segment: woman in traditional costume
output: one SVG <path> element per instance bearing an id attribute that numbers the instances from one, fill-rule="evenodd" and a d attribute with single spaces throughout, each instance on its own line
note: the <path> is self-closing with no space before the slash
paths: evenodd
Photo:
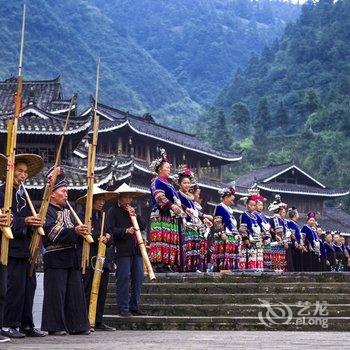
<path id="1" fill-rule="evenodd" d="M 301 232 L 303 235 L 305 246 L 307 250 L 304 254 L 304 260 L 303 258 L 304 267 L 305 271 L 316 271 L 318 270 L 320 251 L 320 246 L 318 240 L 318 236 L 316 230 L 316 212 L 309 212 L 307 215 L 307 220 L 306 224 L 302 227 Z"/>
<path id="2" fill-rule="evenodd" d="M 294 271 L 303 271 L 303 255 L 304 247 L 300 228 L 297 222 L 300 216 L 297 208 L 293 207 L 288 209 L 289 220 L 287 221 L 287 225 L 291 232 L 292 246 L 291 248 Z"/>
<path id="3" fill-rule="evenodd" d="M 267 199 L 259 193 L 259 189 L 255 187 L 256 201 L 256 210 L 254 214 L 256 215 L 258 224 L 260 225 L 261 229 L 262 248 L 263 254 L 263 270 L 271 270 L 271 227 L 269 218 L 267 218 L 263 212 L 264 208 L 264 203 Z"/>
<path id="4" fill-rule="evenodd" d="M 240 253 L 240 269 L 251 269 L 262 270 L 263 268 L 262 234 L 261 226 L 259 224 L 257 215 L 255 214 L 256 210 L 256 203 L 260 196 L 257 194 L 251 194 L 250 196 L 245 198 L 246 204 L 246 210 L 242 214 L 240 220 L 239 232 L 242 238 L 242 241 Z"/>
<path id="5" fill-rule="evenodd" d="M 275 201 L 269 205 L 269 211 L 273 212 L 274 216 L 270 219 L 271 233 L 271 249 L 270 253 L 271 265 L 272 270 L 277 271 L 287 271 L 287 260 L 286 251 L 290 242 L 290 231 L 287 226 L 287 222 L 285 218 L 287 205 L 281 201 L 280 195 L 275 195 Z"/>
<path id="6" fill-rule="evenodd" d="M 200 246 L 199 250 L 200 258 L 201 271 L 206 271 L 208 268 L 208 262 L 210 261 L 209 250 L 209 244 L 208 240 L 210 239 L 210 229 L 213 225 L 213 216 L 208 214 L 203 214 L 203 208 L 201 204 L 201 190 L 198 184 L 193 184 L 190 189 L 190 193 L 192 194 L 195 208 L 198 212 L 198 216 L 201 221 L 201 225 L 199 226 L 200 238 Z"/>
<path id="7" fill-rule="evenodd" d="M 199 260 L 200 237 L 197 224 L 196 224 L 194 215 L 195 211 L 195 206 L 192 194 L 189 192 L 191 185 L 194 181 L 194 173 L 189 169 L 185 169 L 178 174 L 178 181 L 179 189 L 178 194 L 183 208 L 186 212 L 186 215 L 183 219 L 183 237 L 182 241 L 181 252 L 183 259 L 183 272 L 194 272 L 200 269 Z"/>
<path id="8" fill-rule="evenodd" d="M 179 246 L 181 231 L 181 226 L 183 211 L 181 207 L 181 203 L 177 192 L 173 185 L 169 182 L 170 170 L 170 164 L 167 158 L 165 150 L 161 148 L 161 157 L 153 162 L 150 167 L 158 175 L 151 181 L 151 200 L 152 210 L 151 215 L 150 240 L 150 261 L 157 265 L 159 271 L 170 270 L 178 270 L 182 262 L 180 258 L 180 251 Z"/>
<path id="9" fill-rule="evenodd" d="M 206 266 L 205 255 L 201 253 L 201 249 L 206 248 L 200 245 L 203 240 L 203 235 L 206 231 L 207 227 L 202 220 L 208 223 L 208 220 L 204 218 L 204 214 L 196 209 L 196 205 L 193 196 L 190 192 L 191 185 L 193 184 L 195 178 L 193 172 L 189 169 L 185 169 L 178 174 L 179 193 L 179 197 L 183 208 L 186 212 L 186 216 L 183 221 L 184 225 L 184 234 L 182 242 L 182 252 L 184 264 L 183 269 L 186 272 L 193 271 L 200 272 L 205 270 Z"/>
<path id="10" fill-rule="evenodd" d="M 345 243 L 345 239 L 341 236 L 339 234 L 335 234 L 333 238 L 334 240 L 334 248 L 336 256 L 336 270 L 339 271 L 345 271 L 347 268 L 349 260 L 349 255 L 344 243 Z"/>
<path id="11" fill-rule="evenodd" d="M 232 270 L 237 268 L 237 261 L 238 237 L 237 222 L 233 215 L 233 209 L 231 208 L 234 202 L 235 196 L 235 189 L 232 187 L 220 190 L 219 193 L 221 196 L 221 203 L 216 206 L 214 213 L 214 234 L 212 247 L 211 262 L 213 265 L 215 271 L 226 270 Z"/>

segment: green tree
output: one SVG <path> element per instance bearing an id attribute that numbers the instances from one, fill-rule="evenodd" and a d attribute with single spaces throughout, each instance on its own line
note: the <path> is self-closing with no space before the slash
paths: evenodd
<path id="1" fill-rule="evenodd" d="M 269 130 L 271 127 L 271 122 L 269 109 L 268 105 L 268 101 L 266 97 L 265 97 L 261 99 L 260 100 L 257 109 L 256 118 L 255 116 L 254 125 L 254 142 L 255 144 L 259 144 L 263 143 Z"/>
<path id="2" fill-rule="evenodd" d="M 247 104 L 243 102 L 239 102 L 234 104 L 228 118 L 228 128 L 237 138 L 241 139 L 246 137 L 250 135 L 251 131 L 251 119 L 249 110 Z"/>
<path id="3" fill-rule="evenodd" d="M 274 120 L 277 126 L 281 128 L 282 128 L 287 125 L 288 119 L 288 113 L 284 106 L 282 101 L 280 101 L 274 117 Z"/>
<path id="4" fill-rule="evenodd" d="M 264 130 L 268 130 L 268 128 L 271 128 L 271 121 L 268 103 L 268 101 L 266 97 L 262 97 L 264 98 L 261 98 L 258 104 L 256 116 L 254 123 L 254 127 L 257 128 L 261 128 Z"/>
<path id="5" fill-rule="evenodd" d="M 316 111 L 320 106 L 320 101 L 316 91 L 314 89 L 310 89 L 308 90 L 307 90 L 305 98 L 303 103 L 305 108 L 305 112 L 309 114 L 310 114 Z"/>
<path id="6" fill-rule="evenodd" d="M 212 130 L 212 142 L 214 147 L 219 150 L 229 150 L 231 145 L 232 140 L 229 132 L 227 127 L 226 118 L 223 110 L 219 110 L 217 113 L 216 120 L 216 124 L 214 128 Z"/>
<path id="7" fill-rule="evenodd" d="M 323 158 L 321 162 L 320 169 L 320 174 L 326 179 L 330 182 L 336 181 L 337 173 L 337 166 L 334 154 L 330 152 L 326 154 Z"/>

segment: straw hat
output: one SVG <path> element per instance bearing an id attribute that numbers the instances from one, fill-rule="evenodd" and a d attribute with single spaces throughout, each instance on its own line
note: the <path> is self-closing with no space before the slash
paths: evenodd
<path id="1" fill-rule="evenodd" d="M 39 173 L 42 169 L 44 165 L 44 161 L 43 160 L 39 155 L 33 154 L 16 154 L 15 157 L 15 163 L 23 162 L 27 164 L 28 170 L 28 178 L 30 178 L 34 176 Z M 0 154 L 0 179 L 6 179 L 7 162 L 7 158 L 4 154 Z"/>
<path id="2" fill-rule="evenodd" d="M 140 197 L 145 195 L 145 194 L 142 190 L 130 187 L 128 184 L 124 183 L 122 185 L 117 188 L 114 192 L 115 193 L 118 195 L 123 194 L 128 194 L 134 197 Z"/>
<path id="3" fill-rule="evenodd" d="M 111 191 L 107 191 L 103 190 L 96 185 L 94 185 L 93 192 L 93 198 L 97 197 L 102 197 L 106 202 L 111 200 L 117 198 L 118 194 L 115 194 L 117 193 Z M 76 200 L 76 203 L 83 205 L 85 205 L 87 197 L 87 194 L 84 195 Z"/>

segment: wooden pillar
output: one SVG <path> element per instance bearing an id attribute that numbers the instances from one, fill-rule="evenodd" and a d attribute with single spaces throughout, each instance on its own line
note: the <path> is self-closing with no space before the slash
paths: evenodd
<path id="1" fill-rule="evenodd" d="M 200 160 L 197 160 L 196 163 L 196 169 L 198 179 L 200 176 L 201 178 L 201 173 Z"/>
<path id="2" fill-rule="evenodd" d="M 218 166 L 218 177 L 221 182 L 222 180 L 222 175 L 223 171 L 222 166 Z"/>
<path id="3" fill-rule="evenodd" d="M 172 158 L 173 168 L 175 170 L 177 170 L 176 157 L 175 153 L 174 152 L 172 156 L 173 160 Z"/>
<path id="4" fill-rule="evenodd" d="M 150 147 L 148 143 L 146 146 L 146 159 L 149 164 L 151 161 Z"/>
<path id="5" fill-rule="evenodd" d="M 67 154 L 68 158 L 72 153 L 72 140 L 70 137 L 68 147 L 68 156 Z"/>
<path id="6" fill-rule="evenodd" d="M 120 136 L 118 136 L 117 145 L 117 154 L 121 154 L 122 152 L 122 137 Z"/>

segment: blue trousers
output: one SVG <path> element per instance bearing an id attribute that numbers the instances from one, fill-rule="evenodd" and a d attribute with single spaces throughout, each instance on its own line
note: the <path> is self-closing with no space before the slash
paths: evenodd
<path id="1" fill-rule="evenodd" d="M 117 265 L 116 276 L 117 305 L 119 311 L 137 311 L 139 307 L 140 298 L 142 285 L 144 276 L 143 261 L 142 257 L 137 255 L 138 256 L 117 257 L 116 260 Z"/>

